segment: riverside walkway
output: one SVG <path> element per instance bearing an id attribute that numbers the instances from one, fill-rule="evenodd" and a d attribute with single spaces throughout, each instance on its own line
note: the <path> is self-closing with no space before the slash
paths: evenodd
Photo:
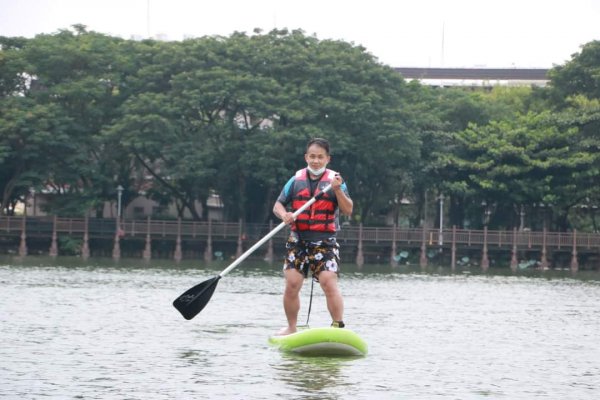
<path id="1" fill-rule="evenodd" d="M 152 253 L 152 240 L 174 241 L 174 259 L 181 260 L 181 241 L 198 241 L 204 245 L 204 258 L 209 262 L 213 256 L 213 243 L 228 242 L 237 244 L 236 257 L 273 229 L 275 225 L 203 221 L 135 219 L 124 219 L 119 224 L 116 219 L 2 216 L 0 220 L 0 237 L 20 237 L 19 255 L 27 255 L 27 240 L 33 238 L 50 240 L 49 255 L 58 255 L 57 237 L 62 236 L 81 238 L 82 242 L 81 257 L 89 257 L 89 240 L 94 239 L 114 240 L 113 258 L 119 259 L 121 242 L 130 240 L 145 241 L 143 257 L 149 259 Z M 396 256 L 401 249 L 416 248 L 420 250 L 420 265 L 427 265 L 427 251 L 434 249 L 451 253 L 451 266 L 456 266 L 457 249 L 480 249 L 480 265 L 485 271 L 489 266 L 489 251 L 511 252 L 511 267 L 516 267 L 518 251 L 539 251 L 540 268 L 548 268 L 548 253 L 553 252 L 571 252 L 571 270 L 578 270 L 578 256 L 582 254 L 600 254 L 600 234 L 596 233 L 503 230 L 480 230 L 460 229 L 377 227 L 366 227 L 360 226 L 344 226 L 337 236 L 344 247 L 355 248 L 355 263 L 363 265 L 366 251 L 388 252 L 391 264 L 398 261 Z M 287 228 L 277 233 L 267 244 L 266 259 L 273 259 L 273 241 L 283 244 L 288 234 Z"/>

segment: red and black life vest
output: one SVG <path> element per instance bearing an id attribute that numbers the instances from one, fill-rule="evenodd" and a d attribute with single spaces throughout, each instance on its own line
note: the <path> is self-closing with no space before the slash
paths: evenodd
<path id="1" fill-rule="evenodd" d="M 324 194 L 307 209 L 298 215 L 293 230 L 302 231 L 332 232 L 336 232 L 335 213 L 337 205 L 337 201 L 334 193 L 330 190 Z M 306 167 L 296 172 L 295 178 L 292 191 L 292 208 L 294 212 L 303 206 L 306 202 L 319 193 L 326 186 L 331 182 L 337 172 L 326 169 L 318 183 L 314 193 L 311 193 L 309 178 Z"/>

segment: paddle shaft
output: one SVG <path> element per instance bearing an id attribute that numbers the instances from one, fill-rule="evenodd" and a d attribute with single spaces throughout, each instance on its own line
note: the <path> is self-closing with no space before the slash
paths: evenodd
<path id="1" fill-rule="evenodd" d="M 258 248 L 271 238 L 282 229 L 286 226 L 286 223 L 282 221 L 279 225 L 270 232 L 246 251 L 224 270 L 218 275 L 222 277 L 228 273 L 236 267 Z M 306 203 L 293 213 L 294 219 L 301 213 L 309 207 L 322 195 L 331 189 L 331 185 L 329 184 L 318 194 L 306 202 Z"/>

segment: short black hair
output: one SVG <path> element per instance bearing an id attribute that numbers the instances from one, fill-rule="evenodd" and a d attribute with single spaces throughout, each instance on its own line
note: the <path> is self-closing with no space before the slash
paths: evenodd
<path id="1" fill-rule="evenodd" d="M 311 138 L 307 144 L 306 148 L 306 152 L 308 152 L 309 147 L 313 145 L 316 145 L 324 149 L 329 156 L 330 152 L 330 147 L 329 143 L 326 139 L 322 138 Z"/>

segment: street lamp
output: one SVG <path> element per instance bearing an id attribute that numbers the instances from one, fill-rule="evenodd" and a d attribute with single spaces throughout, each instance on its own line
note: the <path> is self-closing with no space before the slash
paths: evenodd
<path id="1" fill-rule="evenodd" d="M 520 224 L 519 231 L 522 231 L 524 228 L 524 219 L 525 213 L 523 205 L 521 205 L 520 208 L 520 213 L 519 211 L 520 219 Z"/>
<path id="2" fill-rule="evenodd" d="M 118 195 L 117 215 L 117 217 L 120 221 L 121 215 L 121 205 L 122 193 L 124 189 L 121 185 L 118 185 L 117 189 Z"/>
<path id="3" fill-rule="evenodd" d="M 31 194 L 32 200 L 33 216 L 36 216 L 37 212 L 36 211 L 36 198 L 35 196 L 36 192 L 34 188 L 32 186 L 29 190 L 30 194 Z"/>
<path id="4" fill-rule="evenodd" d="M 439 199 L 440 203 L 439 208 L 439 232 L 438 243 L 440 247 L 443 245 L 443 215 L 444 195 L 440 193 Z"/>
<path id="5" fill-rule="evenodd" d="M 484 217 L 483 221 L 485 227 L 486 226 L 489 224 L 490 214 L 491 216 L 491 211 L 486 201 L 484 200 L 482 203 L 483 208 L 484 206 Z"/>
<path id="6" fill-rule="evenodd" d="M 544 231 L 546 228 L 546 205 L 543 203 L 539 203 L 539 205 L 542 210 L 543 227 Z"/>

